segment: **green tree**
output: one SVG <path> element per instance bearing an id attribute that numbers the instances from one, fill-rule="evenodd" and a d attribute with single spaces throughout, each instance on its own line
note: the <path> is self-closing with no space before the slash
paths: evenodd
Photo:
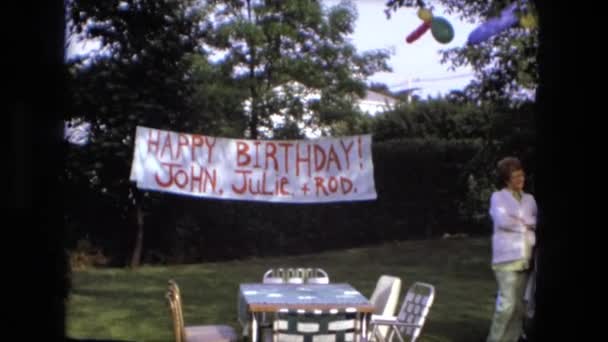
<path id="1" fill-rule="evenodd" d="M 535 129 L 533 119 L 534 104 L 528 102 L 514 108 L 505 107 L 499 104 L 487 103 L 479 105 L 467 100 L 463 101 L 452 94 L 444 99 L 437 99 L 400 105 L 394 110 L 372 120 L 372 130 L 375 142 L 422 139 L 434 143 L 441 142 L 467 145 L 477 151 L 470 159 L 458 161 L 463 165 L 460 170 L 459 183 L 465 194 L 462 202 L 458 203 L 460 214 L 476 224 L 483 223 L 487 218 L 487 207 L 489 195 L 500 185 L 496 183 L 495 167 L 497 160 L 507 155 L 514 155 L 520 157 L 528 169 L 528 191 L 534 190 L 535 145 Z"/>
<path id="2" fill-rule="evenodd" d="M 385 51 L 374 51 L 358 53 L 346 36 L 353 31 L 357 13 L 355 7 L 348 1 L 326 10 L 318 1 L 302 0 L 286 0 L 282 1 L 262 0 L 237 1 L 233 0 L 211 1 L 209 11 L 213 13 L 213 36 L 206 42 L 211 46 L 225 53 L 222 60 L 223 65 L 248 92 L 245 114 L 247 119 L 247 135 L 254 139 L 261 135 L 286 138 L 303 136 L 304 128 L 323 129 L 355 113 L 354 98 L 364 94 L 366 77 L 380 71 L 389 70 L 386 61 L 389 54 Z M 278 128 L 273 125 L 273 115 L 283 123 Z"/>
<path id="3" fill-rule="evenodd" d="M 205 53 L 198 48 L 202 34 L 199 24 L 202 12 L 193 9 L 194 0 L 106 1 L 72 0 L 68 4 L 70 16 L 70 33 L 72 37 L 98 41 L 102 49 L 86 57 L 69 61 L 71 94 L 69 116 L 84 119 L 92 124 L 92 138 L 90 144 L 74 153 L 68 172 L 68 177 L 84 177 L 89 185 L 119 212 L 125 222 L 136 222 L 135 240 L 130 265 L 135 268 L 140 264 L 143 247 L 144 222 L 147 206 L 154 205 L 153 199 L 161 198 L 160 194 L 141 193 L 129 182 L 129 175 L 135 127 L 141 125 L 176 130 L 195 130 L 214 121 L 207 117 L 201 118 L 195 117 L 201 112 L 191 111 L 193 102 L 189 100 L 197 87 L 196 78 L 205 73 L 213 74 L 196 56 Z"/>
<path id="4" fill-rule="evenodd" d="M 468 98 L 480 101 L 488 101 L 512 106 L 523 103 L 534 95 L 538 82 L 538 67 L 536 58 L 538 49 L 538 32 L 536 28 L 526 29 L 519 25 L 515 26 L 499 34 L 480 44 L 471 46 L 467 45 L 450 49 L 442 50 L 442 62 L 451 64 L 451 69 L 470 64 L 475 73 L 475 80 L 464 90 Z M 502 10 L 514 1 L 524 4 L 523 0 L 484 1 L 480 0 L 388 0 L 386 4 L 386 13 L 389 18 L 391 13 L 402 7 L 425 7 L 430 8 L 434 5 L 440 5 L 449 13 L 458 13 L 462 19 L 472 22 L 479 20 L 483 22 L 492 17 L 498 16 Z M 534 5 L 527 1 L 526 11 L 536 16 Z M 517 15 L 524 15 L 523 11 Z"/>
<path id="5" fill-rule="evenodd" d="M 492 111 L 490 124 L 487 128 L 482 147 L 479 151 L 464 167 L 461 174 L 461 182 L 467 186 L 466 200 L 460 206 L 461 214 L 472 219 L 477 222 L 482 222 L 488 219 L 487 213 L 488 203 L 491 192 L 501 187 L 495 172 L 497 161 L 506 156 L 516 156 L 521 159 L 526 169 L 526 190 L 533 193 L 535 188 L 536 150 L 536 131 L 534 123 L 534 104 L 527 102 L 516 108 L 505 108 L 495 107 Z"/>
<path id="6" fill-rule="evenodd" d="M 243 114 L 243 103 L 249 93 L 239 85 L 238 80 L 234 79 L 221 63 L 211 63 L 206 55 L 200 54 L 193 54 L 187 57 L 190 64 L 186 79 L 191 83 L 193 90 L 190 96 L 184 98 L 187 103 L 190 115 L 194 119 L 195 127 L 191 127 L 192 132 L 203 132 L 207 135 L 227 137 L 242 137 L 247 123 Z"/>
<path id="7" fill-rule="evenodd" d="M 381 141 L 408 138 L 459 140 L 465 139 L 478 140 L 485 139 L 492 120 L 493 109 L 490 105 L 479 106 L 470 102 L 462 103 L 455 103 L 447 99 L 442 98 L 430 100 L 414 102 L 410 104 L 402 103 L 395 109 L 373 119 L 374 141 Z"/>
<path id="8" fill-rule="evenodd" d="M 490 109 L 489 124 L 484 127 L 483 146 L 462 172 L 462 182 L 467 185 L 467 198 L 461 207 L 462 213 L 478 221 L 487 219 L 487 202 L 491 191 L 496 188 L 494 171 L 497 160 L 507 155 L 520 156 L 528 170 L 528 186 L 531 191 L 534 187 L 534 165 L 536 146 L 536 140 L 534 120 L 534 105 L 531 101 L 534 96 L 538 83 L 538 28 L 526 29 L 516 25 L 478 45 L 458 47 L 442 51 L 442 63 L 450 63 L 452 68 L 469 64 L 475 72 L 475 80 L 461 92 L 454 92 L 447 97 L 451 102 L 463 105 L 474 103 Z M 515 1 L 525 5 L 527 12 L 536 17 L 535 1 L 512 0 L 494 1 L 470 0 L 388 0 L 386 4 L 386 14 L 390 18 L 390 13 L 404 7 L 429 7 L 433 5 L 441 5 L 447 12 L 459 14 L 461 18 L 470 21 L 478 20 L 482 22 L 497 15 L 506 7 Z"/>

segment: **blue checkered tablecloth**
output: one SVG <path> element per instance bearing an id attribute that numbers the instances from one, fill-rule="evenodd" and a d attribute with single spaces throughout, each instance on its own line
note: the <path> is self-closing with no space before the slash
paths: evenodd
<path id="1" fill-rule="evenodd" d="M 241 284 L 239 289 L 238 308 L 239 320 L 243 323 L 248 322 L 248 309 L 249 305 L 273 305 L 293 309 L 297 309 L 298 305 L 305 305 L 310 306 L 318 305 L 331 306 L 337 309 L 365 305 L 370 305 L 369 300 L 358 291 L 348 284 L 341 283 L 329 284 L 267 284 L 256 283 L 252 284 Z"/>

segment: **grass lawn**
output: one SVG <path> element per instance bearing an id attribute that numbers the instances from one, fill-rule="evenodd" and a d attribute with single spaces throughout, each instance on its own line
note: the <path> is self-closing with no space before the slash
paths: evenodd
<path id="1" fill-rule="evenodd" d="M 402 296 L 408 286 L 415 281 L 428 282 L 436 286 L 436 296 L 420 341 L 453 341 L 472 342 L 483 341 L 487 334 L 493 309 L 496 286 L 490 266 L 490 238 L 468 238 L 464 239 L 396 242 L 356 249 L 330 251 L 313 255 L 249 259 L 236 261 L 165 267 L 146 266 L 134 271 L 123 269 L 93 269 L 74 273 L 67 318 L 67 335 L 72 338 L 109 339 L 133 341 L 172 341 L 170 316 L 164 295 L 168 278 L 176 279 L 182 292 L 186 325 L 224 323 L 232 325 L 240 332 L 236 316 L 237 308 L 237 292 L 240 283 L 261 281 L 264 271 L 272 267 L 322 267 L 329 273 L 332 282 L 347 282 L 369 297 L 380 274 L 400 276 L 403 282 Z"/>

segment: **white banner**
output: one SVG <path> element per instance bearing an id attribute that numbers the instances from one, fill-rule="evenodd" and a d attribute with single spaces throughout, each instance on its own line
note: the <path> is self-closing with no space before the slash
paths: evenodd
<path id="1" fill-rule="evenodd" d="M 313 140 L 258 140 L 230 139 L 175 132 L 137 126 L 130 180 L 137 183 L 138 189 L 160 191 L 192 196 L 223 199 L 302 203 L 371 200 L 376 198 L 371 150 L 371 136 L 367 135 Z"/>

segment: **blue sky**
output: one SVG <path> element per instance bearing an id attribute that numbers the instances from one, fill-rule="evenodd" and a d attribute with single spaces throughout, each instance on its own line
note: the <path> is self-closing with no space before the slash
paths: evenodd
<path id="1" fill-rule="evenodd" d="M 454 39 L 449 44 L 439 44 L 432 36 L 429 30 L 419 39 L 410 45 L 405 42 L 405 37 L 420 25 L 421 21 L 417 16 L 417 8 L 401 8 L 388 19 L 385 14 L 385 0 L 352 0 L 357 7 L 359 14 L 354 33 L 351 37 L 353 43 L 359 52 L 377 49 L 391 49 L 394 53 L 388 62 L 394 71 L 387 73 L 379 73 L 371 77 L 370 81 L 378 82 L 387 84 L 391 90 L 399 90 L 412 87 L 421 87 L 415 94 L 422 97 L 442 95 L 453 89 L 461 89 L 467 85 L 473 77 L 471 68 L 467 67 L 459 68 L 453 71 L 449 69 L 450 63 L 441 64 L 440 50 L 464 45 L 469 34 L 478 24 L 465 22 L 459 19 L 457 15 L 448 15 L 440 7 L 436 7 L 433 14 L 447 19 L 453 26 L 455 33 Z M 68 58 L 74 54 L 97 49 L 99 45 L 95 42 L 88 42 L 84 44 L 70 45 L 68 49 Z M 340 0 L 323 0 L 323 5 L 330 6 L 337 4 Z"/>

